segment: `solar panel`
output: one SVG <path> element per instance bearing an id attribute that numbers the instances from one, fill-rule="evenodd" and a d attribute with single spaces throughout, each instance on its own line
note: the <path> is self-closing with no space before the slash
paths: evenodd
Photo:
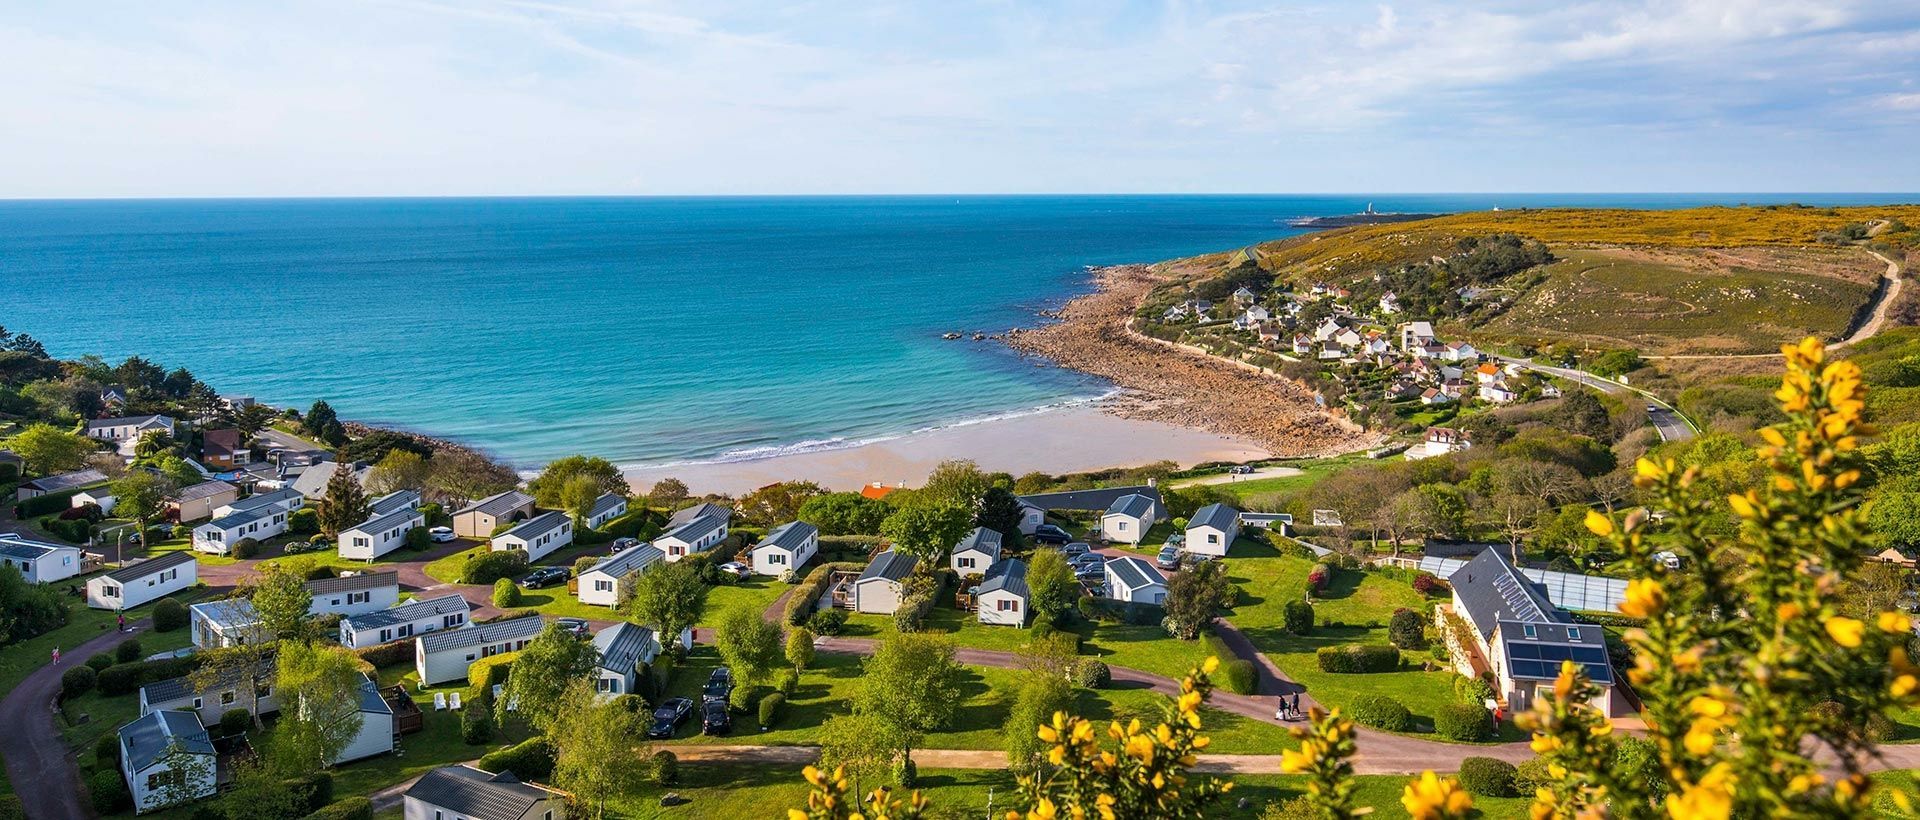
<path id="1" fill-rule="evenodd" d="M 1585 663 L 1608 663 L 1607 654 L 1601 649 L 1590 647 L 1575 647 L 1573 651 L 1573 659 Z"/>
<path id="2" fill-rule="evenodd" d="M 1558 607 L 1572 611 L 1591 611 L 1614 612 L 1625 597 L 1626 580 L 1528 568 L 1521 568 L 1522 575 L 1544 587 L 1550 601 Z M 1465 559 L 1423 557 L 1418 564 L 1419 569 L 1445 579 L 1467 563 Z"/>

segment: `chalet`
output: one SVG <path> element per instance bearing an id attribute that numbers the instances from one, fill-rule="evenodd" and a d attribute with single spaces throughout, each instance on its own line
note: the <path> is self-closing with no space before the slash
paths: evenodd
<path id="1" fill-rule="evenodd" d="M 594 565 L 579 575 L 577 581 L 577 596 L 581 603 L 612 607 L 622 603 L 633 582 L 650 567 L 660 562 L 664 556 L 663 552 L 649 543 L 644 543 L 626 549 Z"/>
<path id="2" fill-rule="evenodd" d="M 1343 328 L 1334 334 L 1331 340 L 1342 348 L 1347 349 L 1359 348 L 1364 341 L 1364 337 L 1352 328 Z"/>
<path id="3" fill-rule="evenodd" d="M 188 552 L 174 551 L 158 557 L 133 563 L 111 572 L 96 576 L 86 581 L 87 606 L 98 609 L 121 610 L 136 608 L 165 596 L 188 588 L 197 583 L 198 561 Z"/>
<path id="4" fill-rule="evenodd" d="M 1518 400 L 1521 395 L 1504 381 L 1497 381 L 1492 383 L 1481 386 L 1477 392 L 1478 397 L 1493 404 L 1507 404 Z"/>
<path id="5" fill-rule="evenodd" d="M 189 606 L 191 640 L 194 647 L 204 650 L 252 644 L 269 639 L 260 626 L 258 615 L 247 598 L 229 598 L 193 604 Z"/>
<path id="6" fill-rule="evenodd" d="M 54 583 L 82 573 L 84 565 L 84 552 L 77 547 L 48 543 L 0 532 L 0 566 L 10 566 L 18 570 L 26 582 L 34 584 Z"/>
<path id="7" fill-rule="evenodd" d="M 1165 576 L 1149 562 L 1136 556 L 1124 556 L 1108 560 L 1105 565 L 1106 596 L 1114 600 L 1155 605 L 1163 604 L 1167 593 Z"/>
<path id="8" fill-rule="evenodd" d="M 950 565 L 955 574 L 963 578 L 969 575 L 979 575 L 1000 561 L 1004 537 L 998 531 L 983 527 L 976 527 L 955 545 L 950 556 Z"/>
<path id="9" fill-rule="evenodd" d="M 1200 508 L 1189 520 L 1181 549 L 1186 552 L 1217 557 L 1226 555 L 1240 531 L 1240 515 L 1238 511 L 1223 504 L 1216 503 Z"/>
<path id="10" fill-rule="evenodd" d="M 1394 348 L 1384 332 L 1375 330 L 1367 332 L 1360 346 L 1361 351 L 1369 355 L 1379 357 L 1386 357 L 1393 353 Z"/>
<path id="11" fill-rule="evenodd" d="M 454 513 L 452 527 L 457 535 L 466 538 L 486 538 L 491 536 L 495 530 L 504 525 L 520 522 L 532 517 L 535 509 L 533 497 L 517 490 L 510 490 L 481 500 Z"/>
<path id="12" fill-rule="evenodd" d="M 60 493 L 106 483 L 109 478 L 99 470 L 90 468 L 82 470 L 43 477 L 22 483 L 15 490 L 16 500 L 24 500 L 42 495 Z"/>
<path id="13" fill-rule="evenodd" d="M 558 549 L 572 543 L 574 535 L 572 518 L 566 513 L 558 510 L 542 513 L 521 523 L 491 539 L 490 551 L 522 550 L 527 553 L 529 562 L 536 561 Z"/>
<path id="14" fill-rule="evenodd" d="M 1422 392 L 1419 399 L 1420 403 L 1424 405 L 1440 405 L 1450 403 L 1452 398 L 1446 395 L 1438 388 L 1429 388 Z"/>
<path id="15" fill-rule="evenodd" d="M 313 580 L 304 585 L 312 597 L 309 612 L 313 615 L 337 615 L 349 617 L 385 610 L 397 605 L 399 593 L 398 573 L 394 571 L 363 572 Z"/>
<path id="16" fill-rule="evenodd" d="M 1455 452 L 1463 451 L 1472 447 L 1472 436 L 1470 431 L 1444 427 L 1432 427 L 1427 429 L 1423 442 L 1407 451 L 1406 458 L 1416 459 L 1440 456 Z"/>
<path id="17" fill-rule="evenodd" d="M 182 488 L 169 503 L 177 512 L 179 522 L 188 522 L 211 518 L 215 510 L 230 505 L 239 499 L 240 488 L 224 480 L 210 480 Z"/>
<path id="18" fill-rule="evenodd" d="M 1024 512 L 1020 529 L 1023 534 L 1032 534 L 1043 521 L 1046 513 L 1057 510 L 1101 512 L 1107 510 L 1117 500 L 1129 495 L 1145 495 L 1154 502 L 1154 520 L 1164 520 L 1167 514 L 1159 492 L 1151 479 L 1148 484 L 1140 485 L 1032 494 L 1019 497 Z"/>
<path id="19" fill-rule="evenodd" d="M 613 493 L 605 493 L 595 500 L 585 519 L 585 526 L 590 529 L 598 530 L 611 521 L 627 514 L 630 504 L 626 497 Z"/>
<path id="20" fill-rule="evenodd" d="M 476 660 L 522 649 L 545 629 L 548 621 L 540 616 L 530 616 L 442 630 L 418 636 L 415 640 L 416 652 L 416 671 L 419 681 L 429 687 L 467 678 L 469 666 Z"/>
<path id="21" fill-rule="evenodd" d="M 1260 342 L 1265 343 L 1274 343 L 1280 341 L 1283 335 L 1281 328 L 1277 324 L 1270 322 L 1263 322 L 1258 327 L 1256 331 Z"/>
<path id="22" fill-rule="evenodd" d="M 286 533 L 290 510 L 278 504 L 253 504 L 241 507 L 254 499 L 244 499 L 219 509 L 230 511 L 223 513 L 216 511 L 217 518 L 192 530 L 192 548 L 197 551 L 223 555 L 229 553 L 236 544 L 245 539 L 260 541 Z M 293 492 L 284 489 L 278 493 Z"/>
<path id="23" fill-rule="evenodd" d="M 596 670 L 596 691 L 608 696 L 635 693 L 641 675 L 663 649 L 651 629 L 626 622 L 621 622 L 601 629 L 594 635 L 593 643 L 598 655 Z"/>
<path id="24" fill-rule="evenodd" d="M 1421 396 L 1422 390 L 1414 383 L 1407 381 L 1396 381 L 1388 385 L 1383 392 L 1384 397 L 1390 401 L 1397 401 L 1415 399 Z"/>
<path id="25" fill-rule="evenodd" d="M 203 687 L 197 687 L 191 677 L 186 676 L 145 684 L 138 692 L 139 714 L 144 716 L 157 711 L 185 711 L 193 713 L 204 724 L 217 723 L 227 710 L 244 708 L 254 714 L 267 714 L 280 711 L 274 688 L 276 668 L 274 658 L 264 658 L 257 662 L 250 676 L 233 667 L 224 667 L 215 679 Z"/>
<path id="26" fill-rule="evenodd" d="M 1329 317 L 1321 322 L 1313 331 L 1313 336 L 1316 342 L 1326 342 L 1332 340 L 1337 336 L 1348 329 L 1336 319 Z"/>
<path id="27" fill-rule="evenodd" d="M 116 443 L 120 455 L 133 455 L 139 440 L 148 433 L 159 432 L 171 438 L 176 437 L 176 421 L 170 417 L 159 415 L 150 415 L 89 420 L 85 427 L 85 436 L 96 440 Z"/>
<path id="28" fill-rule="evenodd" d="M 137 718 L 118 730 L 121 771 L 132 797 L 136 813 L 144 813 L 181 802 L 211 797 L 216 791 L 217 755 L 204 727 L 193 712 L 162 710 Z"/>
<path id="29" fill-rule="evenodd" d="M 1439 357 L 1447 361 L 1462 362 L 1470 362 L 1477 361 L 1480 353 L 1468 343 L 1463 341 L 1456 341 L 1444 345 L 1444 352 Z"/>
<path id="30" fill-rule="evenodd" d="M 202 461 L 210 467 L 218 469 L 229 469 L 246 465 L 251 462 L 251 451 L 244 444 L 244 435 L 239 429 L 224 429 L 208 430 L 202 433 Z"/>
<path id="31" fill-rule="evenodd" d="M 372 517 L 351 528 L 341 531 L 338 537 L 338 553 L 341 558 L 368 561 L 372 561 L 406 545 L 409 532 L 426 526 L 425 515 L 418 509 L 419 495 L 410 491 L 403 491 L 382 498 L 373 504 Z"/>
<path id="32" fill-rule="evenodd" d="M 351 649 L 357 649 L 433 632 L 458 629 L 469 621 L 470 607 L 464 598 L 456 593 L 406 603 L 386 609 L 343 619 L 339 626 L 339 643 Z"/>
<path id="33" fill-rule="evenodd" d="M 664 554 L 667 562 L 677 562 L 687 556 L 707 551 L 727 537 L 732 513 L 730 509 L 711 503 L 703 503 L 676 511 L 669 519 L 664 532 L 652 541 Z"/>
<path id="34" fill-rule="evenodd" d="M 1291 349 L 1294 354 L 1302 356 L 1315 354 L 1316 344 L 1314 339 L 1310 336 L 1302 334 L 1296 334 L 1293 338 Z"/>
<path id="35" fill-rule="evenodd" d="M 1447 355 L 1447 349 L 1445 345 L 1437 341 L 1429 340 L 1424 343 L 1415 347 L 1411 354 L 1416 358 L 1424 359 L 1441 360 Z"/>
<path id="36" fill-rule="evenodd" d="M 1162 314 L 1162 322 L 1168 322 L 1177 321 L 1185 318 L 1188 314 L 1189 310 L 1187 304 L 1183 302 L 1169 307 L 1164 310 Z"/>
<path id="37" fill-rule="evenodd" d="M 798 572 L 818 551 L 818 530 L 813 524 L 796 521 L 784 524 L 769 532 L 749 553 L 749 562 L 753 572 L 763 575 L 777 576 L 789 571 Z"/>
<path id="38" fill-rule="evenodd" d="M 377 684 L 363 673 L 358 691 L 357 708 L 360 726 L 353 739 L 338 753 L 327 761 L 330 766 L 387 753 L 394 751 L 397 736 L 394 707 L 383 698 Z M 301 704 L 296 704 L 294 708 L 301 708 Z"/>
<path id="39" fill-rule="evenodd" d="M 1466 397 L 1467 383 L 1457 378 L 1449 378 L 1441 382 L 1440 390 L 1449 400 L 1459 401 Z"/>
<path id="40" fill-rule="evenodd" d="M 1157 519 L 1155 514 L 1158 506 L 1153 499 L 1141 494 L 1131 494 L 1114 499 L 1100 517 L 1099 534 L 1108 541 L 1140 544 Z"/>
<path id="41" fill-rule="evenodd" d="M 913 572 L 918 559 L 906 553 L 889 550 L 878 554 L 853 583 L 853 607 L 857 612 L 872 614 L 891 614 L 898 608 L 903 596 L 903 582 Z"/>
<path id="42" fill-rule="evenodd" d="M 982 624 L 1025 627 L 1030 613 L 1029 589 L 1026 580 L 1026 564 L 1018 559 L 1006 559 L 995 563 L 987 569 L 985 577 L 975 590 L 976 618 Z"/>
<path id="43" fill-rule="evenodd" d="M 509 771 L 492 774 L 461 764 L 432 769 L 415 781 L 403 794 L 403 820 L 553 820 L 567 816 L 568 796 L 562 792 L 522 781 Z"/>
<path id="44" fill-rule="evenodd" d="M 1612 694 L 1615 676 L 1607 654 L 1605 635 L 1600 627 L 1576 623 L 1569 614 L 1553 605 L 1543 588 L 1519 572 L 1498 549 L 1485 549 L 1454 572 L 1447 580 L 1452 588 L 1451 609 L 1469 625 L 1468 635 L 1447 635 L 1449 655 L 1459 673 L 1472 677 L 1490 674 L 1496 682 L 1495 692 L 1511 714 L 1530 709 L 1537 698 L 1550 700 L 1562 663 L 1569 660 L 1581 665 L 1587 676 L 1601 690 L 1589 703 L 1604 715 L 1615 715 Z"/>
<path id="45" fill-rule="evenodd" d="M 369 517 L 377 517 L 401 510 L 418 509 L 421 505 L 423 500 L 419 492 L 411 490 L 400 490 L 380 497 L 370 502 L 369 507 Z"/>
<path id="46" fill-rule="evenodd" d="M 1251 289 L 1245 286 L 1241 286 L 1234 291 L 1232 295 L 1233 300 L 1238 304 L 1245 305 L 1250 305 L 1256 300 L 1257 296 Z"/>

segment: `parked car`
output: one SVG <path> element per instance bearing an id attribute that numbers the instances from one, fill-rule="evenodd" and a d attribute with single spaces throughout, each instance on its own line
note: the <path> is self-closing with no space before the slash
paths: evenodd
<path id="1" fill-rule="evenodd" d="M 1237 465 L 1229 468 L 1228 473 L 1234 475 L 1246 475 L 1255 473 L 1255 468 L 1250 465 Z"/>
<path id="2" fill-rule="evenodd" d="M 709 700 L 703 706 L 703 717 L 702 730 L 705 735 L 725 735 L 730 732 L 731 722 L 728 705 L 725 700 Z"/>
<path id="3" fill-rule="evenodd" d="M 722 666 L 714 669 L 703 689 L 703 701 L 711 702 L 716 700 L 724 704 L 729 698 L 733 685 L 730 668 Z"/>
<path id="4" fill-rule="evenodd" d="M 1075 578 L 1084 582 L 1090 580 L 1104 580 L 1105 574 L 1104 563 L 1099 565 L 1089 565 L 1077 567 L 1074 569 Z"/>
<path id="5" fill-rule="evenodd" d="M 570 576 L 570 570 L 565 567 L 544 567 L 535 570 L 523 578 L 519 583 L 522 588 L 535 589 L 566 581 Z"/>
<path id="6" fill-rule="evenodd" d="M 718 570 L 731 574 L 738 578 L 743 579 L 747 578 L 750 574 L 750 570 L 748 566 L 741 562 L 736 561 L 719 565 Z"/>
<path id="7" fill-rule="evenodd" d="M 611 548 L 611 554 L 617 555 L 627 549 L 638 545 L 640 541 L 636 538 L 628 537 L 623 537 L 613 540 Z"/>
<path id="8" fill-rule="evenodd" d="M 1160 550 L 1156 558 L 1156 567 L 1165 570 L 1177 569 L 1180 565 L 1181 552 L 1177 546 L 1167 545 Z"/>
<path id="9" fill-rule="evenodd" d="M 591 627 L 588 621 L 578 618 L 558 618 L 553 622 L 563 630 L 581 638 L 587 637 L 591 632 Z"/>
<path id="10" fill-rule="evenodd" d="M 653 721 L 646 734 L 651 739 L 671 739 L 678 727 L 692 715 L 694 705 L 692 701 L 686 698 L 672 698 L 663 702 L 653 713 Z"/>
<path id="11" fill-rule="evenodd" d="M 1646 410 L 1649 414 L 1658 412 L 1660 408 L 1658 406 L 1651 404 L 1646 405 Z"/>
<path id="12" fill-rule="evenodd" d="M 1077 569 L 1086 566 L 1103 566 L 1106 560 L 1102 554 L 1088 552 L 1068 559 L 1069 564 Z"/>
<path id="13" fill-rule="evenodd" d="M 1091 551 L 1091 546 L 1085 542 L 1072 542 L 1064 545 L 1061 550 L 1066 557 L 1070 559 L 1087 554 Z"/>
<path id="14" fill-rule="evenodd" d="M 450 542 L 455 540 L 456 536 L 451 528 L 443 526 L 437 526 L 430 529 L 429 532 L 431 541 L 438 543 Z"/>
<path id="15" fill-rule="evenodd" d="M 1072 541 L 1072 536 L 1065 530 L 1057 525 L 1049 524 L 1040 524 L 1031 538 L 1036 544 L 1064 544 Z"/>

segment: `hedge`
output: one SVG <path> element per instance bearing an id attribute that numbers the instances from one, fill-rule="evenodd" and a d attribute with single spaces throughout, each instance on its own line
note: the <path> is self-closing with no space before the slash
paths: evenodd
<path id="1" fill-rule="evenodd" d="M 1395 671 L 1400 667 L 1401 655 L 1399 648 L 1385 645 L 1365 645 L 1350 644 L 1342 646 L 1322 647 L 1316 652 L 1316 659 L 1322 672 L 1350 674 L 1388 672 Z"/>
<path id="2" fill-rule="evenodd" d="M 99 673 L 92 666 L 80 665 L 68 669 L 61 675 L 61 700 L 78 697 L 87 693 L 95 687 Z"/>
<path id="3" fill-rule="evenodd" d="M 118 814 L 132 806 L 132 799 L 123 780 L 120 772 L 111 770 L 97 770 L 87 777 L 86 783 L 89 797 L 95 811 L 101 814 Z"/>
<path id="4" fill-rule="evenodd" d="M 833 573 L 843 571 L 858 571 L 864 568 L 864 564 L 848 562 L 822 564 L 811 571 L 803 582 L 794 589 L 785 610 L 785 621 L 792 626 L 807 625 L 821 597 L 827 590 L 829 580 Z"/>
<path id="5" fill-rule="evenodd" d="M 1090 658 L 1085 658 L 1077 662 L 1073 670 L 1074 682 L 1078 685 L 1091 689 L 1103 689 L 1111 684 L 1112 676 L 1110 668 L 1106 663 Z"/>
<path id="6" fill-rule="evenodd" d="M 899 603 L 894 614 L 895 627 L 900 632 L 921 632 L 926 626 L 927 620 L 934 607 L 938 593 L 937 589 L 933 593 L 909 595 Z"/>
<path id="7" fill-rule="evenodd" d="M 42 526 L 50 533 L 64 541 L 75 543 L 85 542 L 93 533 L 93 525 L 85 520 L 70 520 L 53 518 L 42 521 Z"/>
<path id="8" fill-rule="evenodd" d="M 764 730 L 770 728 L 775 725 L 783 713 L 786 699 L 782 693 L 774 692 L 763 697 L 760 701 L 758 707 L 759 726 Z"/>
<path id="9" fill-rule="evenodd" d="M 289 514 L 287 525 L 289 531 L 295 534 L 307 535 L 319 532 L 319 523 L 317 511 L 311 508 L 300 508 Z"/>
<path id="10" fill-rule="evenodd" d="M 491 584 L 501 578 L 509 578 L 525 573 L 528 567 L 528 554 L 523 550 L 490 551 L 467 560 L 462 571 L 462 582 L 468 584 Z"/>
<path id="11" fill-rule="evenodd" d="M 367 797 L 354 796 L 333 804 L 307 815 L 306 820 L 373 820 L 373 805 Z"/>
<path id="12" fill-rule="evenodd" d="M 333 801 L 333 777 L 329 772 L 317 771 L 310 774 L 284 781 L 284 785 L 289 792 L 302 798 L 307 804 L 307 812 L 315 811 L 325 807 Z"/>
<path id="13" fill-rule="evenodd" d="M 468 675 L 469 685 L 477 689 L 490 689 L 493 685 L 505 682 L 513 661 L 519 652 L 507 652 L 476 660 L 469 666 Z"/>
<path id="14" fill-rule="evenodd" d="M 1476 705 L 1482 705 L 1485 701 L 1495 698 L 1495 692 L 1492 684 L 1482 678 L 1456 675 L 1452 684 L 1455 698 L 1461 702 Z"/>
<path id="15" fill-rule="evenodd" d="M 630 537 L 644 540 L 657 532 L 658 526 L 654 523 L 652 513 L 647 508 L 636 505 L 626 514 L 610 521 L 603 527 L 602 532 L 613 538 Z"/>
<path id="16" fill-rule="evenodd" d="M 115 662 L 112 656 L 106 653 L 97 653 L 88 659 L 85 664 L 86 665 L 93 668 L 97 671 L 103 671 L 109 667 L 113 666 Z"/>
<path id="17" fill-rule="evenodd" d="M 1388 731 L 1405 732 L 1413 730 L 1413 718 L 1407 707 L 1395 699 L 1382 695 L 1364 695 L 1354 700 L 1351 705 L 1353 719 L 1363 724 Z"/>
<path id="18" fill-rule="evenodd" d="M 1435 730 L 1438 735 L 1449 740 L 1464 742 L 1479 742 L 1492 737 L 1494 729 L 1491 713 L 1481 704 L 1457 703 L 1442 706 L 1435 712 L 1434 719 Z"/>
<path id="19" fill-rule="evenodd" d="M 416 659 L 415 645 L 411 639 L 403 639 L 355 650 L 355 656 L 378 669 L 390 668 L 404 664 L 412 664 Z"/>
<path id="20" fill-rule="evenodd" d="M 492 715 L 483 698 L 475 697 L 463 704 L 460 725 L 463 742 L 468 745 L 485 745 L 491 741 L 496 730 Z"/>
<path id="21" fill-rule="evenodd" d="M 155 632 L 167 632 L 188 626 L 190 619 L 187 607 L 178 600 L 171 598 L 162 598 L 155 606 L 151 614 Z"/>
<path id="22" fill-rule="evenodd" d="M 832 608 L 816 612 L 806 620 L 805 627 L 817 635 L 828 636 L 837 636 L 842 632 L 849 617 L 846 610 L 838 608 Z"/>
<path id="23" fill-rule="evenodd" d="M 1229 692 L 1240 695 L 1250 695 L 1254 693 L 1258 681 L 1257 669 L 1251 660 L 1237 658 L 1220 663 L 1221 685 Z"/>
<path id="24" fill-rule="evenodd" d="M 1647 619 L 1632 617 L 1616 613 L 1589 611 L 1577 611 L 1570 614 L 1576 622 L 1608 627 L 1614 627 L 1623 629 L 1644 628 L 1648 623 Z"/>
<path id="25" fill-rule="evenodd" d="M 1396 609 L 1390 617 L 1389 626 L 1389 640 L 1396 647 L 1409 650 L 1423 648 L 1426 644 L 1424 629 L 1424 622 L 1420 614 L 1405 607 Z"/>
<path id="26" fill-rule="evenodd" d="M 477 763 L 480 769 L 496 774 L 509 770 L 521 780 L 544 781 L 551 777 L 555 758 L 555 749 L 545 737 L 534 737 L 517 745 L 482 756 Z"/>
<path id="27" fill-rule="evenodd" d="M 121 695 L 132 694 L 145 684 L 181 677 L 199 667 L 200 659 L 195 656 L 189 656 L 115 665 L 99 673 L 96 686 L 105 695 Z"/>
<path id="28" fill-rule="evenodd" d="M 239 560 L 251 559 L 257 555 L 260 547 L 259 542 L 251 537 L 239 539 L 231 548 L 232 557 Z"/>
<path id="29" fill-rule="evenodd" d="M 1461 785 L 1471 794 L 1492 797 L 1510 797 L 1515 795 L 1516 767 L 1507 761 L 1486 757 L 1467 757 L 1461 761 L 1457 777 Z"/>
<path id="30" fill-rule="evenodd" d="M 679 772 L 677 756 L 670 751 L 662 750 L 654 753 L 650 759 L 650 767 L 652 778 L 658 785 L 670 787 L 679 784 Z"/>
<path id="31" fill-rule="evenodd" d="M 19 520 L 57 513 L 72 507 L 70 498 L 89 488 L 76 488 L 70 490 L 36 496 L 18 502 L 15 506 L 15 515 Z"/>

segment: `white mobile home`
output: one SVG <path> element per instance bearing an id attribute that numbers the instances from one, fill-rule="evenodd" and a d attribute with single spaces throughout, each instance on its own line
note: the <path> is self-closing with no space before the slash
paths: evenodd
<path id="1" fill-rule="evenodd" d="M 978 589 L 975 600 L 978 621 L 983 624 L 1025 626 L 1030 612 L 1025 563 L 1017 559 L 1007 559 L 991 565 Z"/>
<path id="2" fill-rule="evenodd" d="M 663 648 L 651 629 L 623 622 L 602 629 L 594 635 L 593 641 L 598 657 L 596 672 L 596 690 L 604 695 L 611 696 L 634 693 L 641 670 L 655 659 Z"/>
<path id="3" fill-rule="evenodd" d="M 88 606 L 97 609 L 124 610 L 141 606 L 164 596 L 193 586 L 197 581 L 197 560 L 188 552 L 176 551 L 165 555 L 131 564 L 114 571 L 88 579 L 86 589 Z"/>
<path id="4" fill-rule="evenodd" d="M 383 698 L 377 685 L 363 675 L 358 698 L 358 715 L 361 721 L 360 727 L 354 738 L 328 763 L 338 764 L 392 752 L 396 737 L 393 709 Z"/>
<path id="5" fill-rule="evenodd" d="M 1201 508 L 1189 520 L 1181 550 L 1195 554 L 1218 557 L 1225 556 L 1240 532 L 1239 511 L 1215 502 Z"/>
<path id="6" fill-rule="evenodd" d="M 492 537 L 491 551 L 522 550 L 527 552 L 529 561 L 537 561 L 554 551 L 572 543 L 574 534 L 572 520 L 567 513 L 559 511 L 549 511 L 526 521 L 499 535 Z"/>
<path id="7" fill-rule="evenodd" d="M 365 572 L 333 578 L 318 579 L 307 582 L 306 587 L 312 597 L 309 614 L 316 615 L 336 614 L 346 617 L 368 614 L 390 608 L 398 604 L 399 588 L 397 571 Z"/>
<path id="8" fill-rule="evenodd" d="M 710 503 L 701 504 L 677 511 L 669 520 L 663 533 L 655 538 L 652 543 L 663 551 L 666 562 L 677 562 L 685 557 L 711 549 L 728 535 L 732 510 Z"/>
<path id="9" fill-rule="evenodd" d="M 80 548 L 32 540 L 0 532 L 0 566 L 11 566 L 18 570 L 26 582 L 36 584 L 57 582 L 80 574 L 84 563 L 84 554 Z"/>
<path id="10" fill-rule="evenodd" d="M 119 729 L 121 772 L 132 796 L 136 812 L 141 813 L 212 796 L 216 789 L 217 755 L 203 726 L 193 712 L 165 710 L 150 713 L 134 720 Z"/>
<path id="11" fill-rule="evenodd" d="M 342 558 L 371 561 L 405 545 L 408 533 L 414 529 L 426 526 L 425 515 L 412 506 L 402 506 L 383 514 L 379 513 L 351 529 L 340 531 L 338 542 L 338 553 Z"/>
<path id="12" fill-rule="evenodd" d="M 1165 576 L 1146 560 L 1133 556 L 1124 556 L 1107 560 L 1105 567 L 1107 597 L 1115 600 L 1156 605 L 1164 604 L 1167 591 Z"/>
<path id="13" fill-rule="evenodd" d="M 1156 520 L 1157 505 L 1152 498 L 1141 494 L 1133 494 L 1116 498 L 1101 516 L 1099 529 L 1101 536 L 1108 541 L 1138 544 L 1143 541 Z"/>
<path id="14" fill-rule="evenodd" d="M 578 600 L 585 604 L 614 607 L 620 604 L 633 582 L 649 568 L 663 559 L 663 552 L 649 544 L 640 544 L 608 558 L 579 574 L 576 585 Z"/>
<path id="15" fill-rule="evenodd" d="M 613 520 L 625 515 L 629 508 L 628 499 L 618 494 L 606 493 L 597 499 L 589 510 L 584 522 L 588 528 L 598 530 Z"/>
<path id="16" fill-rule="evenodd" d="M 268 638 L 259 625 L 259 618 L 250 601 L 244 598 L 231 598 L 193 604 L 189 606 L 191 640 L 197 649 L 210 649 L 252 644 Z"/>
<path id="17" fill-rule="evenodd" d="M 416 672 L 420 681 L 428 687 L 466 678 L 471 663 L 480 659 L 519 650 L 544 630 L 547 620 L 538 615 L 444 630 L 416 637 Z"/>
<path id="18" fill-rule="evenodd" d="M 279 490 L 270 493 L 248 497 L 214 509 L 214 520 L 194 528 L 192 538 L 193 550 L 222 555 L 229 553 L 234 545 L 247 537 L 259 541 L 286 533 L 290 513 L 304 504 L 305 497 L 295 490 Z"/>
<path id="19" fill-rule="evenodd" d="M 853 584 L 854 608 L 857 612 L 872 614 L 893 614 L 900 604 L 903 596 L 903 582 L 914 570 L 918 560 L 913 556 L 893 549 L 879 554 L 865 569 Z"/>
<path id="20" fill-rule="evenodd" d="M 1002 553 L 1003 537 L 999 531 L 977 526 L 955 545 L 950 556 L 950 567 L 961 579 L 971 575 L 982 575 L 999 561 Z"/>
<path id="21" fill-rule="evenodd" d="M 345 618 L 340 623 L 339 642 L 348 648 L 357 649 L 437 631 L 457 629 L 466 624 L 470 616 L 470 607 L 464 598 L 456 593 L 406 603 L 387 609 Z"/>
<path id="22" fill-rule="evenodd" d="M 414 782 L 404 793 L 403 820 L 558 820 L 567 816 L 567 796 L 555 790 L 521 781 L 510 770 L 492 774 L 464 765 L 454 765 L 431 770 Z"/>
<path id="23" fill-rule="evenodd" d="M 777 576 L 789 571 L 798 571 L 818 552 L 818 530 L 814 525 L 799 521 L 783 524 L 767 534 L 750 552 L 750 561 L 753 573 L 762 575 Z"/>
<path id="24" fill-rule="evenodd" d="M 188 711 L 196 714 L 203 725 L 217 724 L 227 710 L 245 709 L 255 714 L 267 714 L 279 711 L 280 706 L 273 686 L 276 672 L 275 662 L 271 658 L 260 660 L 251 676 L 230 667 L 223 670 L 219 677 L 204 689 L 196 688 L 189 677 L 174 678 L 145 685 L 139 691 L 139 709 L 141 716 L 163 710 Z"/>

